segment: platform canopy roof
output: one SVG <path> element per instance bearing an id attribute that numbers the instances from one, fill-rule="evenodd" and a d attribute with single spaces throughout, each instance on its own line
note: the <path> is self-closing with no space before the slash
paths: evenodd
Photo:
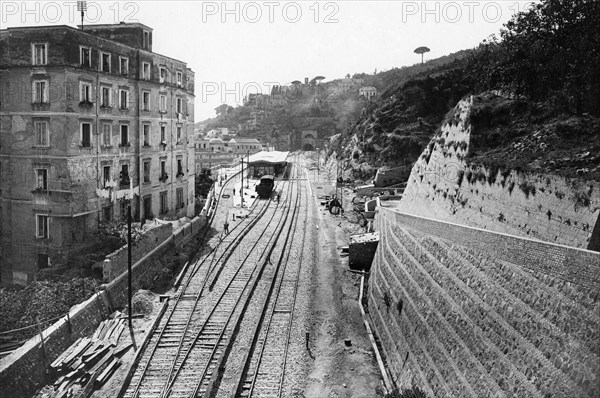
<path id="1" fill-rule="evenodd" d="M 249 161 L 250 164 L 261 164 L 265 163 L 274 164 L 281 164 L 286 162 L 289 152 L 273 151 L 262 151 L 257 153 L 250 156 Z"/>

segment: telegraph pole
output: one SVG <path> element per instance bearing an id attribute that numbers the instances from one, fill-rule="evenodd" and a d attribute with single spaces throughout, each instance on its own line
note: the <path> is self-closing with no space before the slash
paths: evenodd
<path id="1" fill-rule="evenodd" d="M 132 305 L 132 240 L 131 225 L 132 221 L 131 212 L 131 204 L 128 204 L 128 304 L 129 308 L 128 315 L 129 327 L 132 328 L 132 314 L 133 310 Z"/>
<path id="2" fill-rule="evenodd" d="M 240 188 L 241 204 L 241 208 L 243 208 L 243 199 L 244 201 L 243 194 L 243 177 L 244 171 L 243 160 L 243 156 L 242 154 L 241 161 L 241 184 Z"/>

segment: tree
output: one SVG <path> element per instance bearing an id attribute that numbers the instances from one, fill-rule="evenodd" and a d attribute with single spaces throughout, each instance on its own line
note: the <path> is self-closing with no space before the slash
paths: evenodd
<path id="1" fill-rule="evenodd" d="M 218 116 L 223 116 L 227 114 L 230 107 L 231 109 L 232 107 L 226 104 L 221 104 L 221 105 L 216 108 L 215 107 L 215 112 L 216 112 Z"/>
<path id="2" fill-rule="evenodd" d="M 424 46 L 420 47 L 419 47 L 413 51 L 417 54 L 420 54 L 422 57 L 422 65 L 424 62 L 424 53 L 426 53 L 430 51 L 431 50 L 427 47 Z"/>
<path id="3" fill-rule="evenodd" d="M 597 25 L 600 18 L 600 3 L 596 0 L 574 0 L 570 1 L 546 0 L 535 5 L 528 11 L 517 14 L 507 23 L 501 33 L 502 40 L 499 45 L 499 56 L 495 61 L 495 67 L 500 71 L 499 80 L 503 86 L 518 95 L 524 95 L 533 100 L 541 100 L 556 95 L 568 98 L 569 106 L 579 113 L 586 109 L 584 97 L 589 94 L 595 95 L 597 101 L 599 95 L 600 55 L 600 30 Z M 590 107 L 591 112 L 596 107 Z"/>

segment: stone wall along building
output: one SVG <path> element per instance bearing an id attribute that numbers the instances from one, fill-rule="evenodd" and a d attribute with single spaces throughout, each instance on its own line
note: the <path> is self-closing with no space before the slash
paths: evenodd
<path id="1" fill-rule="evenodd" d="M 86 235 L 96 230 L 99 223 L 123 216 L 127 202 L 123 199 L 132 188 L 135 194 L 131 203 L 136 221 L 154 217 L 193 216 L 194 172 L 193 126 L 194 74 L 184 62 L 152 52 L 152 29 L 140 23 L 122 23 L 111 25 L 91 25 L 82 30 L 67 26 L 10 28 L 0 31 L 0 145 L 1 283 L 25 283 L 31 280 L 39 269 L 56 263 L 76 247 L 85 246 Z"/>

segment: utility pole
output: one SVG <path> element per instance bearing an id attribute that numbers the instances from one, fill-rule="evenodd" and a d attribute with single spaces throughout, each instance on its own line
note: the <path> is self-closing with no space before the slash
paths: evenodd
<path id="1" fill-rule="evenodd" d="M 243 159 L 243 155 L 241 158 L 241 184 L 240 188 L 241 204 L 241 208 L 243 208 L 243 199 L 244 201 L 243 194 L 243 176 L 244 172 Z"/>
<path id="2" fill-rule="evenodd" d="M 128 204 L 128 304 L 129 308 L 128 315 L 129 327 L 132 328 L 132 310 L 133 312 L 132 303 L 132 240 L 131 225 L 132 221 L 131 212 L 131 204 Z"/>
<path id="3" fill-rule="evenodd" d="M 249 164 L 249 149 L 247 152 L 247 165 L 249 166 L 247 166 L 250 171 Z M 246 188 L 249 188 L 249 178 L 247 178 L 246 181 Z"/>

